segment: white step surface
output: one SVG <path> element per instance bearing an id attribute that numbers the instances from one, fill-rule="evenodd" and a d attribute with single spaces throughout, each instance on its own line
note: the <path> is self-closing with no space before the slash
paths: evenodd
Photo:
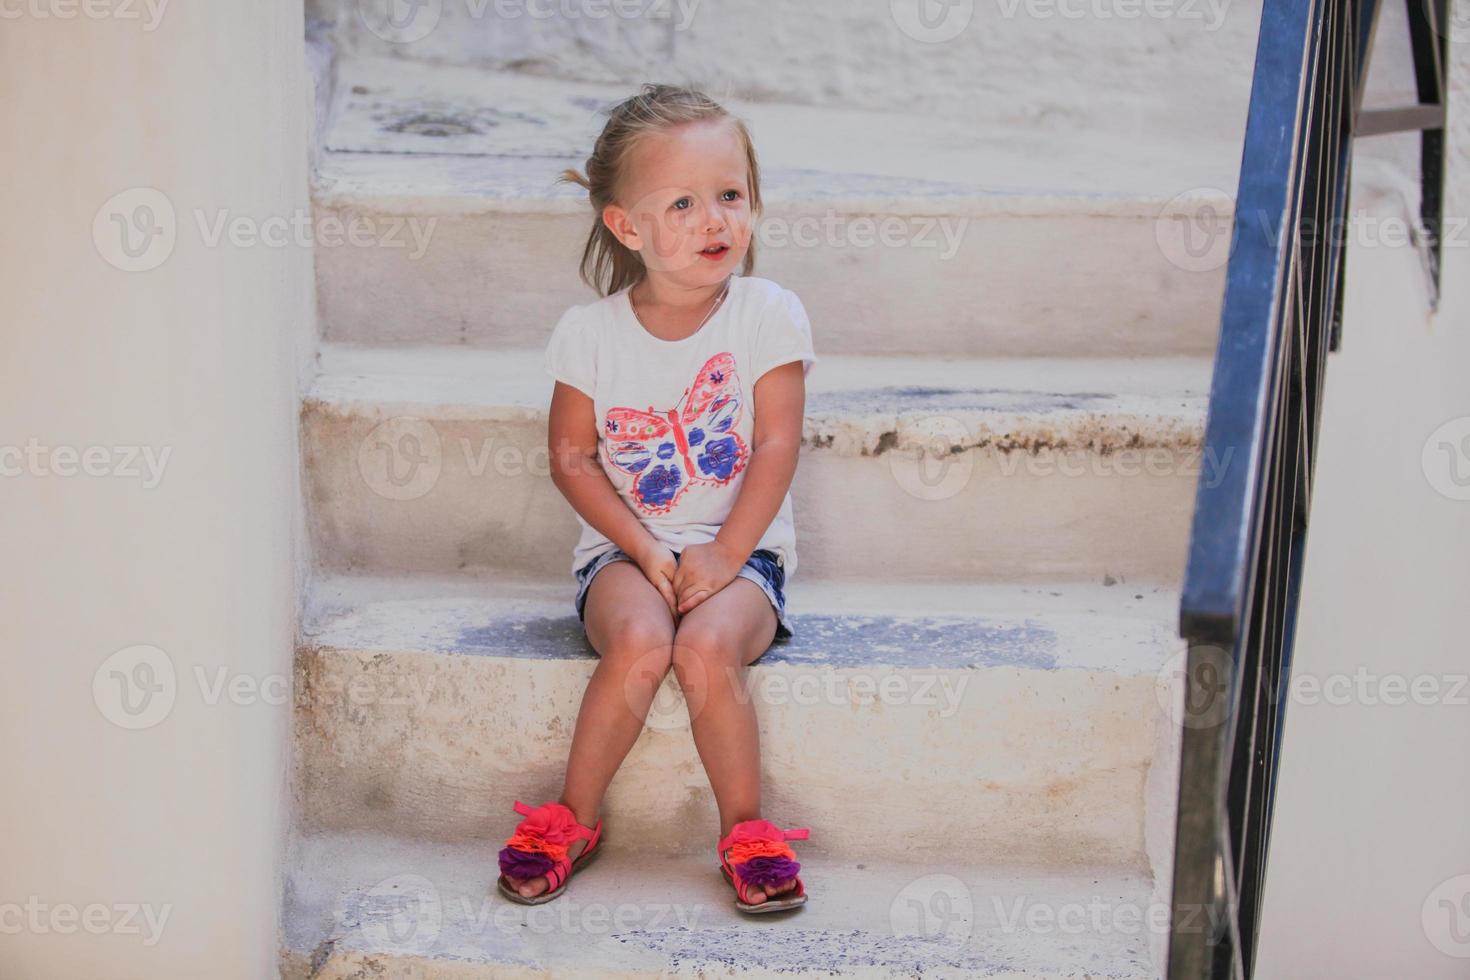
<path id="1" fill-rule="evenodd" d="M 1161 916 L 1147 878 L 1102 870 L 1062 875 L 1018 867 L 982 867 L 963 860 L 908 864 L 875 860 L 861 849 L 836 852 L 797 842 L 808 903 L 794 911 L 747 918 L 733 908 L 733 892 L 716 869 L 713 838 L 703 854 L 661 858 L 646 853 L 641 840 L 606 829 L 605 853 L 574 876 L 565 895 L 545 905 L 530 908 L 508 902 L 494 890 L 498 842 L 446 846 L 375 834 L 321 834 L 296 843 L 287 883 L 282 974 L 285 980 L 346 980 L 368 976 L 410 980 L 480 980 L 484 978 L 803 977 L 987 977 L 999 980 L 1150 980 L 1156 978 Z"/>
<path id="2" fill-rule="evenodd" d="M 1123 139 L 1117 132 L 957 125 L 907 113 L 735 102 L 729 106 L 750 122 L 762 163 L 766 216 L 757 228 L 760 273 L 801 294 L 816 324 L 842 325 L 832 335 L 833 352 L 990 356 L 1210 355 L 1215 348 L 1239 141 L 1151 128 Z M 356 342 L 528 347 L 570 305 L 594 298 L 576 272 L 592 217 L 581 189 L 554 183 L 562 168 L 582 165 L 602 124 L 597 110 L 627 94 L 622 88 L 403 60 L 353 57 L 341 61 L 314 188 L 317 217 L 365 229 L 366 245 L 317 248 L 320 307 L 327 340 Z M 1220 262 L 1202 268 L 1168 203 L 1187 194 L 1189 214 L 1221 230 Z"/>
<path id="3" fill-rule="evenodd" d="M 1201 359 L 964 360 L 849 357 L 824 353 L 824 332 L 817 330 L 818 363 L 809 376 L 804 448 L 793 486 L 800 558 L 792 579 L 884 576 L 907 580 L 968 576 L 987 581 L 1132 580 L 1176 584 L 1182 575 L 1197 478 L 1218 479 L 1219 464 L 1200 454 L 1210 365 Z M 554 382 L 544 373 L 541 350 L 387 349 L 326 345 L 318 378 L 304 401 L 303 426 L 313 534 L 320 565 L 333 571 L 440 573 L 500 571 L 568 577 L 578 529 L 574 513 L 548 478 L 545 411 Z"/>
<path id="4" fill-rule="evenodd" d="M 1021 4 L 883 2 L 854 4 L 845 0 L 681 0 L 568 7 L 534 2 L 490 4 L 435 3 L 397 9 L 398 26 L 386 22 L 386 0 L 312 0 L 321 17 L 339 5 L 337 34 L 346 49 L 425 61 L 522 68 L 537 75 L 576 77 L 633 88 L 654 73 L 658 80 L 696 83 L 719 95 L 732 91 L 835 108 L 849 106 L 909 113 L 917 110 L 977 125 L 1021 125 L 1055 132 L 1114 129 L 1123 140 L 1171 130 L 1192 140 L 1238 137 L 1243 124 L 1261 4 L 1259 0 L 1225 5 L 1173 6 L 1148 9 Z"/>
<path id="5" fill-rule="evenodd" d="M 1126 586 L 989 587 L 954 583 L 919 587 L 795 585 L 787 597 L 796 635 L 771 647 L 743 677 L 760 719 L 766 806 L 789 823 L 819 827 L 824 846 L 896 857 L 941 858 L 958 847 L 975 861 L 1017 861 L 1054 869 L 1104 865 L 1135 872 L 1151 867 L 1172 829 L 1175 748 L 1170 661 L 1183 647 L 1174 630 L 1177 593 Z M 584 687 L 597 663 L 573 609 L 573 585 L 507 579 L 331 578 L 314 585 L 298 658 L 297 753 L 303 827 L 312 830 L 373 830 L 450 840 L 504 837 L 503 817 L 514 801 L 557 797 Z M 670 672 L 641 737 L 610 788 L 606 819 L 656 850 L 686 850 L 715 823 L 714 800 L 691 738 L 687 708 Z"/>

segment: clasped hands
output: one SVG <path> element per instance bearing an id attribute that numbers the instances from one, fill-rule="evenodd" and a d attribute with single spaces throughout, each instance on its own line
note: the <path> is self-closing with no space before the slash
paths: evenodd
<path id="1" fill-rule="evenodd" d="M 635 560 L 647 578 L 663 596 L 677 622 L 685 614 L 721 590 L 736 577 L 748 558 L 718 539 L 685 547 L 676 560 L 672 550 L 652 537 Z"/>

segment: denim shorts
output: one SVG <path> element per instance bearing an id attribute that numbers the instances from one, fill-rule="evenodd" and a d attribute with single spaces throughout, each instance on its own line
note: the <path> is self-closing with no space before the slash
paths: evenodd
<path id="1" fill-rule="evenodd" d="M 785 571 L 776 552 L 764 549 L 754 551 L 736 577 L 746 578 L 758 585 L 770 601 L 778 618 L 774 641 L 786 640 L 794 634 L 785 610 Z M 585 622 L 585 606 L 588 590 L 596 573 L 608 564 L 617 561 L 634 561 L 628 554 L 619 548 L 615 547 L 584 564 L 575 574 L 579 585 L 575 603 L 579 618 Z M 676 563 L 682 552 L 675 551 Z"/>

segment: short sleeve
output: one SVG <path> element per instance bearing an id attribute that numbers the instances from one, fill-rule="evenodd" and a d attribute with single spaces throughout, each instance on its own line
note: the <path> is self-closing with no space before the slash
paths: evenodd
<path id="1" fill-rule="evenodd" d="M 550 377 L 579 389 L 590 397 L 595 397 L 596 369 L 595 347 L 587 333 L 585 319 L 580 308 L 574 307 L 565 312 L 552 332 L 544 357 L 545 368 Z"/>
<path id="2" fill-rule="evenodd" d="M 752 384 L 771 369 L 796 360 L 803 361 L 803 375 L 808 375 L 817 358 L 814 352 L 810 321 L 800 300 L 793 291 L 782 288 L 776 298 L 766 307 L 756 333 Z"/>

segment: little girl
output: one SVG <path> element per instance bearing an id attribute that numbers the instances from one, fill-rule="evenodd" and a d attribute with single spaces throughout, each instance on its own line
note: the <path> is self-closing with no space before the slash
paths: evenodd
<path id="1" fill-rule="evenodd" d="M 696 746 L 714 792 L 720 818 L 719 863 L 743 912 L 793 908 L 807 900 L 790 840 L 807 838 L 806 828 L 784 830 L 762 818 L 757 718 L 751 699 L 739 696 L 742 672 L 775 641 L 792 636 L 782 587 L 797 565 L 790 489 L 802 434 L 806 375 L 815 362 L 809 322 L 798 297 L 769 280 L 751 277 L 755 256 L 751 225 L 761 206 L 758 163 L 747 127 L 707 96 L 683 87 L 647 85 L 613 110 L 582 175 L 569 169 L 561 177 L 587 188 L 596 217 L 582 260 L 582 276 L 604 298 L 566 311 L 550 337 L 545 366 L 555 380 L 548 431 L 554 483 L 574 508 L 582 530 L 571 565 L 579 586 L 575 604 L 599 661 L 580 706 L 561 799 L 535 808 L 516 802 L 522 820 L 500 854 L 499 891 L 514 901 L 537 905 L 562 893 L 573 869 L 596 854 L 601 838 L 600 804 L 615 773 L 640 734 L 661 681 L 672 668 L 685 696 Z"/>

